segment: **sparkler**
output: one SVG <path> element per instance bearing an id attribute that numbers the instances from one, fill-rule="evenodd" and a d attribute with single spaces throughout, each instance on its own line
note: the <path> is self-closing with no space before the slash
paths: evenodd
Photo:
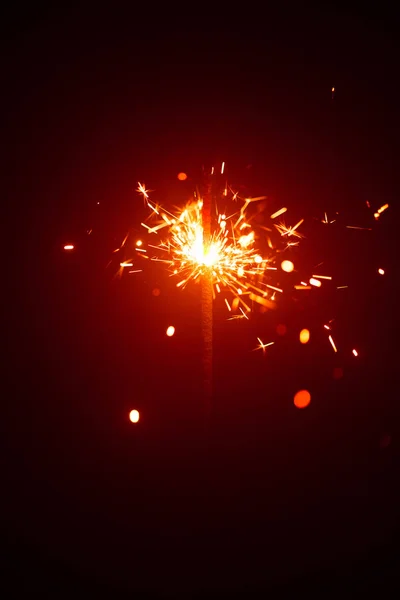
<path id="1" fill-rule="evenodd" d="M 292 253 L 304 237 L 301 228 L 305 219 L 297 220 L 294 225 L 288 225 L 280 218 L 284 213 L 287 218 L 288 209 L 284 206 L 269 215 L 269 222 L 265 223 L 267 197 L 243 198 L 222 179 L 226 169 L 223 162 L 219 173 L 213 168 L 210 174 L 205 177 L 205 184 L 202 195 L 197 189 L 192 200 L 182 208 L 172 212 L 154 202 L 144 184 L 138 183 L 137 191 L 150 211 L 149 219 L 140 224 L 146 229 L 149 241 L 137 240 L 135 246 L 137 256 L 166 265 L 178 288 L 182 290 L 192 284 L 199 283 L 201 288 L 201 315 L 203 346 L 203 385 L 206 413 L 210 415 L 212 395 L 213 339 L 213 300 L 220 294 L 231 294 L 231 300 L 224 298 L 229 314 L 229 319 L 248 319 L 254 308 L 254 303 L 260 305 L 263 312 L 276 308 L 277 300 L 283 292 L 282 284 L 283 272 L 296 274 L 296 264 L 284 257 L 286 252 Z M 311 271 L 308 277 L 292 284 L 291 289 L 294 293 L 319 289 L 324 285 L 331 285 L 332 277 L 328 274 L 316 274 Z M 323 326 L 333 352 L 338 353 L 331 321 Z M 258 345 L 254 350 L 262 350 L 263 355 L 268 356 L 266 349 L 275 342 L 257 337 Z M 300 332 L 299 340 L 303 345 L 309 341 L 310 332 L 305 329 Z M 376 221 L 389 205 L 383 205 L 373 214 Z M 331 227 L 335 222 L 325 213 L 322 223 Z M 135 261 L 130 259 L 120 264 L 121 268 L 133 266 Z M 348 229 L 371 229 L 354 225 L 344 225 Z M 254 217 L 263 212 L 263 226 Z M 349 286 L 335 284 L 331 289 L 344 289 Z M 180 173 L 177 178 L 183 182 L 187 179 L 186 174 Z M 173 326 L 168 331 L 167 335 L 173 335 Z M 354 349 L 351 354 L 358 357 L 358 352 Z"/>

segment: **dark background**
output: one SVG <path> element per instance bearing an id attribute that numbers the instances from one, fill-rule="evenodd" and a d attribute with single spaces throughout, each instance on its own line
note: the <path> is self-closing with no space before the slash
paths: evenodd
<path id="1" fill-rule="evenodd" d="M 5 281 L 5 356 L 2 473 L 3 588 L 19 593 L 39 591 L 45 598 L 104 592 L 110 597 L 127 592 L 156 597 L 238 594 L 252 597 L 269 590 L 355 593 L 394 586 L 398 559 L 398 476 L 399 456 L 397 316 L 398 138 L 398 52 L 396 15 L 323 11 L 237 12 L 199 6 L 150 14 L 97 9 L 35 10 L 7 13 L 2 20 L 4 214 L 6 218 Z M 147 265 L 142 274 L 114 278 L 120 258 L 128 258 L 146 211 L 134 188 L 143 180 L 162 204 L 185 203 L 204 166 L 225 162 L 229 179 L 255 195 L 268 194 L 273 209 L 288 205 L 293 216 L 307 217 L 308 235 L 297 259 L 303 265 L 324 261 L 326 269 L 350 289 L 324 292 L 247 321 L 228 321 L 220 298 L 215 306 L 215 395 L 213 419 L 204 432 L 200 386 L 199 291 L 195 285 L 180 293 L 162 269 Z M 313 400 L 304 412 L 293 407 L 293 393 L 305 386 Z M 333 318 L 339 351 L 334 355 L 320 325 Z M 263 355 L 253 351 L 257 337 L 279 341 Z M 302 326 L 312 331 L 311 343 L 301 348 L 296 339 Z M 105 267 L 127 232 L 131 232 L 126 250 Z M 371 213 L 387 201 L 391 208 L 375 223 Z M 127 417 L 132 408 L 140 409 L 141 423 L 132 426 Z M 326 211 L 338 220 L 332 227 L 317 222 Z M 346 224 L 373 227 L 371 232 L 344 229 Z M 176 326 L 176 335 L 169 339 L 163 334 L 170 323 Z M 279 340 L 275 329 L 282 322 L 289 332 Z M 190 180 L 180 185 L 175 175 L 187 171 Z M 70 255 L 61 249 L 69 241 L 77 247 Z M 361 352 L 357 360 L 350 353 L 354 346 Z M 343 378 L 332 376 L 340 366 Z"/>

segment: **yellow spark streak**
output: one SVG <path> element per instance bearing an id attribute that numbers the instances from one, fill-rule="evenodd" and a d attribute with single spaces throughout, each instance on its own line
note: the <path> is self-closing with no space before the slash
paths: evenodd
<path id="1" fill-rule="evenodd" d="M 306 285 L 294 285 L 295 289 L 300 290 L 308 290 L 312 289 L 312 286 Z"/>
<path id="2" fill-rule="evenodd" d="M 269 284 L 266 284 L 267 287 L 273 290 L 278 292 L 283 293 L 283 290 L 279 288 L 273 286 Z"/>
<path id="3" fill-rule="evenodd" d="M 313 278 L 319 279 L 332 280 L 332 277 L 331 276 L 327 276 L 317 275 L 313 274 L 312 277 Z"/>
<path id="4" fill-rule="evenodd" d="M 228 301 L 226 298 L 224 299 L 227 307 L 230 312 L 231 312 L 231 306 L 230 306 Z"/>
<path id="5" fill-rule="evenodd" d="M 354 226 L 346 226 L 346 228 L 358 230 L 362 230 L 373 231 L 371 230 L 373 229 L 369 228 Z"/>
<path id="6" fill-rule="evenodd" d="M 285 207 L 283 207 L 271 215 L 270 218 L 273 219 L 279 216 L 287 211 L 287 208 Z"/>
<path id="7" fill-rule="evenodd" d="M 138 182 L 138 187 L 136 191 L 141 194 L 142 194 L 145 201 L 148 201 L 149 196 L 148 194 L 149 190 L 146 190 L 145 185 L 146 184 L 140 184 L 142 183 Z"/>
<path id="8" fill-rule="evenodd" d="M 327 224 L 332 224 L 337 221 L 335 220 L 329 221 L 328 217 L 326 211 L 324 214 L 324 219 L 321 220 L 322 223 Z"/>
<path id="9" fill-rule="evenodd" d="M 222 174 L 224 173 L 225 163 L 226 162 L 222 162 L 221 170 L 221 174 Z"/>
<path id="10" fill-rule="evenodd" d="M 267 347 L 273 345 L 274 343 L 275 342 L 263 343 L 261 339 L 257 337 L 258 343 L 259 341 L 259 346 L 254 349 L 254 351 L 256 350 L 260 350 L 260 348 L 263 352 L 264 355 Z"/>
<path id="11" fill-rule="evenodd" d="M 387 203 L 382 206 L 376 211 L 379 216 L 382 212 L 383 212 L 389 208 L 389 204 Z"/>
<path id="12" fill-rule="evenodd" d="M 288 237 L 292 236 L 299 237 L 299 238 L 303 237 L 302 234 L 301 234 L 296 231 L 299 226 L 303 223 L 304 219 L 301 219 L 295 226 L 291 227 L 287 227 L 284 222 L 279 223 L 274 225 L 276 228 L 281 234 L 283 236 L 287 235 Z"/>
<path id="13" fill-rule="evenodd" d="M 334 341 L 331 335 L 329 335 L 329 338 L 328 338 L 331 344 L 334 351 L 335 352 L 337 352 L 337 349 Z"/>
<path id="14" fill-rule="evenodd" d="M 349 287 L 346 285 L 344 286 L 337 286 L 337 289 L 346 289 Z"/>
<path id="15" fill-rule="evenodd" d="M 121 262 L 120 265 L 120 267 L 124 268 L 127 267 L 133 267 L 133 263 L 129 262 Z"/>

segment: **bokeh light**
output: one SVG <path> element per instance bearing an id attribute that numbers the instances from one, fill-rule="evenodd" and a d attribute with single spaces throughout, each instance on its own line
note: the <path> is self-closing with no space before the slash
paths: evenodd
<path id="1" fill-rule="evenodd" d="M 131 410 L 129 414 L 129 418 L 132 423 L 136 423 L 138 422 L 140 417 L 139 412 L 138 410 L 134 409 L 135 410 Z"/>
<path id="2" fill-rule="evenodd" d="M 311 398 L 309 391 L 305 390 L 300 390 L 295 394 L 294 399 L 294 405 L 299 409 L 307 407 L 310 404 Z"/>
<path id="3" fill-rule="evenodd" d="M 385 272 L 384 269 L 380 268 L 379 267 L 378 272 L 380 275 L 384 275 Z"/>
<path id="4" fill-rule="evenodd" d="M 169 326 L 166 331 L 166 334 L 168 337 L 172 337 L 174 335 L 175 331 L 175 327 L 173 326 Z"/>
<path id="5" fill-rule="evenodd" d="M 277 334 L 281 336 L 285 335 L 287 333 L 287 329 L 286 325 L 282 324 L 278 324 L 276 328 Z"/>
<path id="6" fill-rule="evenodd" d="M 291 273 L 294 269 L 294 263 L 288 260 L 284 260 L 283 262 L 282 260 L 281 266 L 282 270 L 289 273 L 290 271 Z"/>
<path id="7" fill-rule="evenodd" d="M 187 178 L 187 174 L 183 172 L 180 172 L 177 176 L 178 180 L 183 181 L 185 181 Z"/>
<path id="8" fill-rule="evenodd" d="M 152 291 L 153 296 L 157 297 L 159 296 L 161 292 L 159 288 L 155 287 Z"/>
<path id="9" fill-rule="evenodd" d="M 141 241 L 140 239 L 136 241 L 136 247 L 141 247 L 143 244 L 142 239 Z"/>
<path id="10" fill-rule="evenodd" d="M 337 380 L 337 379 L 341 379 L 343 376 L 344 372 L 342 367 L 335 367 L 333 370 L 333 378 Z"/>
<path id="11" fill-rule="evenodd" d="M 299 338 L 301 343 L 304 344 L 308 343 L 308 342 L 310 338 L 310 333 L 308 329 L 302 329 L 300 332 Z"/>

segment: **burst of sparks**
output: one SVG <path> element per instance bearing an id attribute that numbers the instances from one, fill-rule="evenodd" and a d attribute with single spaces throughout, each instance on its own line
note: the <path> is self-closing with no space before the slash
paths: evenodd
<path id="1" fill-rule="evenodd" d="M 228 201 L 238 201 L 238 194 L 230 189 L 232 197 L 227 199 L 222 192 L 223 201 L 227 204 L 222 211 L 217 205 L 213 214 L 214 222 L 210 243 L 206 246 L 203 242 L 202 207 L 203 201 L 199 194 L 180 211 L 173 213 L 150 202 L 149 194 L 144 185 L 139 183 L 137 191 L 142 195 L 155 221 L 152 225 L 142 223 L 148 233 L 159 236 L 159 242 L 147 246 L 157 252 L 148 257 L 154 261 L 163 262 L 169 266 L 172 275 L 179 277 L 177 288 L 183 288 L 190 282 L 199 281 L 202 274 L 211 273 L 214 289 L 217 293 L 228 289 L 248 312 L 247 298 L 269 308 L 274 308 L 274 296 L 268 294 L 268 290 L 281 293 L 282 289 L 272 283 L 270 271 L 278 269 L 273 265 L 277 260 L 277 252 L 282 252 L 289 247 L 285 238 L 292 236 L 299 238 L 303 236 L 297 231 L 304 219 L 289 228 L 283 223 L 275 226 L 280 235 L 267 253 L 260 252 L 257 246 L 260 236 L 247 213 L 249 206 L 266 199 L 266 195 L 242 200 L 242 206 L 230 213 Z M 273 214 L 270 218 L 274 218 L 287 210 L 283 208 Z M 232 313 L 233 307 L 225 300 L 228 310 Z M 146 251 L 136 246 L 137 253 Z M 224 192 L 229 188 L 225 185 Z"/>
<path id="2" fill-rule="evenodd" d="M 172 212 L 150 200 L 150 192 L 143 183 L 138 182 L 137 192 L 141 195 L 150 212 L 147 222 L 141 224 L 154 241 L 137 239 L 135 243 L 136 256 L 165 264 L 173 277 L 177 278 L 176 287 L 183 290 L 189 283 L 198 283 L 203 275 L 211 276 L 214 298 L 221 293 L 231 320 L 248 320 L 253 309 L 252 303 L 260 304 L 262 312 L 276 307 L 276 298 L 284 292 L 282 271 L 295 274 L 302 269 L 289 260 L 283 260 L 282 253 L 297 247 L 304 236 L 299 230 L 305 219 L 301 219 L 294 225 L 288 225 L 283 221 L 275 221 L 289 210 L 285 206 L 273 212 L 267 208 L 266 196 L 242 197 L 227 182 L 221 183 L 220 193 L 212 208 L 210 238 L 206 245 L 203 238 L 203 200 L 198 190 L 194 194 L 194 199 L 182 208 Z M 317 294 L 324 281 L 332 281 L 332 276 L 311 273 L 291 285 L 295 291 L 311 291 Z M 339 351 L 332 336 L 332 320 L 324 325 L 330 345 L 335 353 Z M 262 225 L 255 223 L 254 216 L 265 210 L 270 221 Z M 225 178 L 225 162 L 220 169 L 212 168 L 211 176 Z M 136 259 L 130 258 L 120 263 L 120 271 L 134 266 Z M 262 350 L 263 354 L 274 342 L 265 343 L 258 337 L 258 346 L 253 350 Z M 384 204 L 373 213 L 376 221 L 390 205 Z M 324 224 L 336 223 L 325 211 L 323 219 L 315 219 Z M 344 225 L 348 229 L 371 231 L 371 228 L 352 225 Z M 167 336 L 171 336 L 176 332 L 171 325 L 166 332 Z M 115 253 L 126 245 L 127 235 Z M 348 285 L 340 285 L 333 289 L 346 289 Z M 142 269 L 133 269 L 128 273 L 137 273 Z M 226 298 L 226 292 L 232 293 L 233 298 Z M 385 270 L 378 268 L 378 274 L 383 275 Z M 357 350 L 353 349 L 351 354 L 358 356 Z M 253 211 L 252 208 L 257 202 L 261 203 Z M 317 270 L 323 263 L 312 267 Z"/>

